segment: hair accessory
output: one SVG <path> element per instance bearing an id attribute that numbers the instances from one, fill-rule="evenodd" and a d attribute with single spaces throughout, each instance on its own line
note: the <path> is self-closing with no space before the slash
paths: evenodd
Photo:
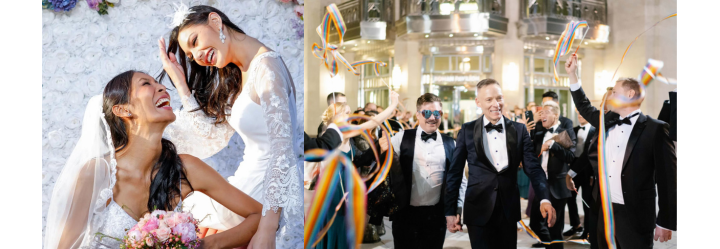
<path id="1" fill-rule="evenodd" d="M 172 17 L 172 22 L 169 28 L 173 28 L 178 26 L 181 25 L 188 15 L 194 13 L 194 11 L 191 11 L 189 7 L 183 3 L 181 1 L 180 4 L 173 4 L 175 7 L 175 11 L 173 15 L 169 15 Z"/>

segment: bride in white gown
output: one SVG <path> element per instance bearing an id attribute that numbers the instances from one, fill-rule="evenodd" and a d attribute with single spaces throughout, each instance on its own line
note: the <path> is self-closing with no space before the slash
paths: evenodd
<path id="1" fill-rule="evenodd" d="M 169 97 L 164 86 L 156 82 L 151 76 L 140 72 L 128 71 L 118 75 L 109 82 L 102 95 L 94 96 L 89 102 L 84 116 L 81 136 L 54 186 L 44 241 L 44 249 L 67 248 L 119 248 L 126 231 L 136 225 L 140 218 L 154 210 L 179 211 L 185 197 L 196 191 L 206 194 L 246 218 L 244 222 L 223 233 L 207 237 L 202 240 L 200 248 L 231 248 L 248 245 L 260 222 L 261 204 L 226 182 L 216 171 L 196 157 L 178 154 L 172 142 L 162 138 L 163 130 L 177 118 L 169 105 Z"/>
<path id="2" fill-rule="evenodd" d="M 296 117 L 295 89 L 291 76 L 279 54 L 269 49 L 256 39 L 246 35 L 221 12 L 211 6 L 194 6 L 176 13 L 169 42 L 166 51 L 164 38 L 159 41 L 160 53 L 164 70 L 159 79 L 169 76 L 177 89 L 183 104 L 183 110 L 179 112 L 177 121 L 168 127 L 164 136 L 177 145 L 178 151 L 205 159 L 225 147 L 236 130 L 246 145 L 242 162 L 233 176 L 228 178 L 229 182 L 261 203 L 263 210 L 259 228 L 251 243 L 252 248 L 302 248 L 304 225 L 302 178 L 300 167 L 303 157 L 301 129 Z M 225 230 L 242 222 L 243 218 L 224 207 L 200 195 L 196 195 L 186 200 L 186 207 L 198 216 L 211 215 L 202 225 L 220 230 Z"/>

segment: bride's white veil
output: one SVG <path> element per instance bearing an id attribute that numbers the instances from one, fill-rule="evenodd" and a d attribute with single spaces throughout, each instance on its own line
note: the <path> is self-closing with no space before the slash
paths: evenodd
<path id="1" fill-rule="evenodd" d="M 47 221 L 45 231 L 44 248 L 75 248 L 88 246 L 103 221 L 99 216 L 104 210 L 108 201 L 112 196 L 112 190 L 115 184 L 116 163 L 113 144 L 108 125 L 103 113 L 103 95 L 96 95 L 88 102 L 84 116 L 81 136 L 72 153 L 68 159 L 54 186 L 52 197 L 47 215 Z"/>

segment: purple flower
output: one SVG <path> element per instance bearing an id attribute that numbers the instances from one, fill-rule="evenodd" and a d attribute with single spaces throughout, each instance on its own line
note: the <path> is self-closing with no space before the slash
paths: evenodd
<path id="1" fill-rule="evenodd" d="M 90 8 L 97 11 L 99 10 L 99 9 L 100 2 L 101 4 L 103 0 L 87 0 L 87 3 Z"/>
<path id="2" fill-rule="evenodd" d="M 302 20 L 298 19 L 294 20 L 293 21 L 293 28 L 295 29 L 297 38 L 299 39 L 303 39 L 304 35 L 304 23 Z"/>
<path id="3" fill-rule="evenodd" d="M 193 224 L 189 223 L 181 223 L 172 228 L 173 234 L 181 234 L 181 239 L 182 243 L 187 243 L 193 241 L 197 239 L 196 228 Z"/>
<path id="4" fill-rule="evenodd" d="M 69 11 L 74 8 L 77 2 L 77 0 L 50 0 L 50 2 L 54 8 L 54 11 L 58 12 L 61 11 Z"/>

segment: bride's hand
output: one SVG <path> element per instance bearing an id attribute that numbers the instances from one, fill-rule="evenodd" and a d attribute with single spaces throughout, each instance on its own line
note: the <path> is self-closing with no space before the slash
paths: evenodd
<path id="1" fill-rule="evenodd" d="M 179 94 L 183 96 L 190 96 L 191 93 L 187 85 L 185 76 L 183 70 L 181 66 L 178 62 L 176 58 L 174 53 L 170 52 L 169 55 L 166 52 L 166 47 L 164 38 L 160 38 L 158 41 L 160 56 L 161 60 L 163 64 L 163 68 L 168 75 L 178 91 Z"/>
<path id="2" fill-rule="evenodd" d="M 267 249 L 271 248 L 274 249 L 275 247 L 276 231 L 268 228 L 264 228 L 260 226 L 255 234 L 252 238 L 249 244 L 248 249 Z"/>

